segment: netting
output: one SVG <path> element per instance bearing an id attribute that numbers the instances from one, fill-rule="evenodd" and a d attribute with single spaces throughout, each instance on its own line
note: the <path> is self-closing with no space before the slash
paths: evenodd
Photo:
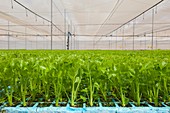
<path id="1" fill-rule="evenodd" d="M 169 21 L 170 15 L 170 0 L 149 0 L 145 1 L 141 0 L 77 0 L 11 0 L 0 0 L 0 49 L 69 49 L 107 49 L 111 50 L 113 49 L 117 50 L 142 49 L 170 49 L 170 19 Z"/>

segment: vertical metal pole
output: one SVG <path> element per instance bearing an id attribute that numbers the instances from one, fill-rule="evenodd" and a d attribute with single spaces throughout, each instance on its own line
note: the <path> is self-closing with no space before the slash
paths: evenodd
<path id="1" fill-rule="evenodd" d="M 76 48 L 76 40 L 74 35 L 74 51 Z"/>
<path id="2" fill-rule="evenodd" d="M 75 36 L 76 32 L 75 27 L 74 25 L 74 51 L 76 48 L 76 43 Z"/>
<path id="3" fill-rule="evenodd" d="M 53 48 L 52 49 L 53 46 L 53 0 L 51 0 L 51 51 Z"/>
<path id="4" fill-rule="evenodd" d="M 44 38 L 43 36 L 42 42 L 42 46 L 45 51 L 45 47 Z"/>
<path id="5" fill-rule="evenodd" d="M 127 41 L 126 43 L 126 38 L 124 38 L 124 48 L 126 51 L 126 45 Z"/>
<path id="6" fill-rule="evenodd" d="M 72 50 L 72 39 L 73 41 L 72 36 L 71 34 L 70 39 L 71 37 L 70 44 L 70 50 Z"/>
<path id="7" fill-rule="evenodd" d="M 117 49 L 117 31 L 116 33 L 116 51 Z"/>
<path id="8" fill-rule="evenodd" d="M 110 36 L 109 40 L 109 51 L 111 48 L 111 43 L 110 40 L 111 41 L 110 37 L 111 38 Z"/>
<path id="9" fill-rule="evenodd" d="M 32 41 L 30 41 L 31 43 L 31 50 L 32 48 Z"/>
<path id="10" fill-rule="evenodd" d="M 27 28 L 25 26 L 25 49 L 27 49 L 27 40 L 26 36 Z"/>
<path id="11" fill-rule="evenodd" d="M 16 40 L 15 42 L 15 50 L 16 48 Z"/>
<path id="12" fill-rule="evenodd" d="M 65 30 L 64 34 L 65 32 L 64 39 L 64 49 L 68 49 L 67 48 L 66 45 L 67 47 L 66 42 L 67 35 L 66 31 L 67 33 L 66 28 L 66 9 L 64 9 L 64 32 Z"/>
<path id="13" fill-rule="evenodd" d="M 157 37 L 156 39 L 156 50 L 157 48 Z"/>
<path id="14" fill-rule="evenodd" d="M 169 41 L 169 50 L 170 48 L 170 39 Z"/>
<path id="15" fill-rule="evenodd" d="M 124 28 L 123 26 L 123 30 L 122 43 L 122 51 L 124 48 Z"/>
<path id="16" fill-rule="evenodd" d="M 10 38 L 9 33 L 9 20 L 8 23 L 8 51 L 9 49 L 9 42 Z"/>
<path id="17" fill-rule="evenodd" d="M 110 37 L 110 50 L 112 50 L 112 37 Z"/>
<path id="18" fill-rule="evenodd" d="M 135 35 L 134 37 L 135 33 L 135 21 L 133 21 L 133 50 L 135 50 L 135 40 L 134 42 Z"/>
<path id="19" fill-rule="evenodd" d="M 44 39 L 45 43 L 45 49 L 48 49 L 48 46 L 47 39 Z"/>
<path id="20" fill-rule="evenodd" d="M 146 35 L 145 37 L 145 51 L 146 49 Z"/>
<path id="21" fill-rule="evenodd" d="M 37 40 L 38 34 L 36 37 L 36 50 L 37 48 Z"/>
<path id="22" fill-rule="evenodd" d="M 71 37 L 70 32 L 68 32 L 67 39 L 67 50 L 71 49 L 70 48 L 70 35 Z"/>
<path id="23" fill-rule="evenodd" d="M 156 50 L 157 48 L 157 32 L 156 34 Z"/>
<path id="24" fill-rule="evenodd" d="M 70 50 L 72 50 L 72 35 L 69 37 L 71 38 L 70 43 Z M 73 33 L 72 30 L 72 22 L 71 20 L 70 31 L 72 33 Z"/>
<path id="25" fill-rule="evenodd" d="M 154 32 L 153 34 L 154 30 L 154 9 L 152 9 L 152 51 L 153 49 L 153 45 L 154 41 L 153 43 Z"/>
<path id="26" fill-rule="evenodd" d="M 93 37 L 93 49 L 95 49 L 95 39 Z"/>
<path id="27" fill-rule="evenodd" d="M 68 27 L 67 40 L 67 50 L 71 49 L 70 48 L 70 34 L 69 30 L 70 32 L 70 27 L 68 23 Z"/>
<path id="28" fill-rule="evenodd" d="M 77 39 L 77 48 L 79 51 L 79 39 Z"/>
<path id="29" fill-rule="evenodd" d="M 140 48 L 139 48 L 141 51 L 141 45 L 142 41 L 140 39 Z"/>

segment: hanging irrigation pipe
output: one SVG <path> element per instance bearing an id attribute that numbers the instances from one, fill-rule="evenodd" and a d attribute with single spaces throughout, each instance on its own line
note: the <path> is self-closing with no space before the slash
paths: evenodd
<path id="1" fill-rule="evenodd" d="M 25 22 L 21 20 L 20 20 L 17 18 L 13 16 L 8 14 L 1 11 L 0 12 L 0 17 L 2 17 L 4 19 L 16 24 L 25 24 Z M 44 32 L 48 34 L 48 31 L 42 30 L 44 29 L 39 29 L 31 26 L 31 27 L 28 28 L 32 29 L 36 31 L 43 32 Z"/>
<path id="2" fill-rule="evenodd" d="M 142 15 L 155 7 L 164 1 L 165 0 L 162 0 L 160 1 L 151 7 L 141 13 L 135 17 L 123 24 L 117 28 L 106 34 L 107 35 L 108 35 L 114 32 L 123 26 L 129 23 Z"/>
<path id="3" fill-rule="evenodd" d="M 152 37 L 151 35 L 147 36 L 132 35 L 131 35 L 112 35 L 107 37 L 120 37 L 133 38 L 134 36 L 139 38 L 142 37 Z M 48 37 L 52 35 L 46 35 L 32 34 L 26 34 L 28 35 L 22 34 L 9 34 L 9 36 L 16 36 L 14 37 L 21 36 L 34 36 L 32 37 L 37 36 L 39 36 L 46 37 L 44 36 Z M 104 35 L 76 35 L 74 36 L 85 37 L 100 37 Z M 66 35 L 60 34 L 53 34 L 53 36 L 63 36 L 63 37 Z M 159 35 L 161 36 L 153 36 L 154 37 L 170 37 L 170 36 L 166 35 L 168 36 Z M 0 34 L 0 36 L 8 36 L 8 34 Z"/>
<path id="4" fill-rule="evenodd" d="M 152 37 L 151 35 L 147 36 L 131 35 L 112 35 L 107 37 L 132 37 L 130 38 L 136 37 L 140 38 L 141 37 Z M 52 35 L 45 35 L 33 34 L 29 34 L 25 35 L 24 33 L 22 34 L 10 34 L 10 36 L 43 36 L 41 37 L 45 36 L 48 37 Z M 100 37 L 104 35 L 76 35 L 74 36 L 85 37 Z M 60 34 L 53 34 L 53 36 L 64 36 L 66 35 Z M 170 37 L 170 36 L 166 35 L 168 36 L 159 35 L 161 36 L 153 36 L 154 37 Z M 0 34 L 0 36 L 8 36 L 8 34 Z"/>
<path id="5" fill-rule="evenodd" d="M 37 24 L 28 24 L 30 25 L 26 24 L 18 25 L 11 24 L 8 26 L 12 27 L 10 26 L 38 26 L 42 27 L 40 26 L 48 27 L 51 25 Z M 99 26 L 102 24 L 76 24 L 74 25 L 75 27 L 80 26 Z M 153 23 L 137 23 L 134 25 L 139 26 L 146 25 L 150 25 Z M 109 24 L 104 24 L 109 26 L 118 25 L 122 25 L 122 23 L 113 23 Z M 154 23 L 154 25 L 169 25 L 170 23 Z M 9 25 L 4 24 L 0 24 L 0 26 L 5 27 Z M 60 24 L 56 25 L 56 24 L 54 25 L 63 27 L 65 25 L 58 25 Z"/>
<path id="6" fill-rule="evenodd" d="M 10 36 L 8 37 L 12 36 L 14 37 L 21 36 L 40 36 L 39 34 L 35 34 L 37 35 L 24 32 L 21 32 L 15 31 L 8 29 L 4 29 L 0 28 L 0 31 L 5 31 L 15 33 L 19 33 L 17 34 L 9 34 L 11 33 L 7 34 L 0 34 L 0 36 Z M 42 36 L 47 36 L 45 37 L 50 36 L 52 35 L 40 35 Z M 60 37 L 58 38 L 62 40 Z"/>
<path id="7" fill-rule="evenodd" d="M 101 25 L 96 33 L 97 35 L 99 31 L 102 27 L 103 27 L 103 24 L 104 26 L 106 22 L 110 19 L 117 9 L 122 3 L 123 1 L 120 2 L 120 0 L 117 0 L 117 1 L 115 5 L 110 13 Z"/>
<path id="8" fill-rule="evenodd" d="M 12 31 L 14 30 L 0 28 L 0 31 L 4 31 L 16 33 L 22 34 L 26 34 L 24 32 Z M 33 35 L 28 33 L 27 33 L 27 35 Z"/>
<path id="9" fill-rule="evenodd" d="M 13 37 L 22 36 L 44 36 L 48 37 L 52 35 L 46 35 L 32 34 L 24 32 L 20 32 L 7 29 L 4 29 L 0 28 L 0 31 L 5 31 L 15 33 L 20 33 L 18 34 L 8 34 L 10 35 L 6 34 L 0 34 L 0 36 L 15 36 Z M 61 34 L 59 35 L 58 36 L 64 36 Z M 58 37 L 58 38 L 62 40 L 60 37 Z M 54 35 L 53 34 L 53 36 L 54 36 Z M 55 34 L 55 36 L 56 36 L 56 35 Z"/>
<path id="10" fill-rule="evenodd" d="M 36 13 L 22 4 L 16 0 L 13 1 L 15 2 L 24 8 L 28 11 L 34 14 L 40 18 L 50 23 L 51 23 L 51 21 L 47 19 Z M 65 33 L 60 29 L 53 23 L 52 24 L 53 26 L 57 28 L 60 32 Z"/>
<path id="11" fill-rule="evenodd" d="M 101 24 L 76 24 L 73 26 L 98 26 L 103 25 Z M 106 27 L 106 25 L 109 26 L 118 25 L 122 25 L 124 23 L 111 23 L 107 24 L 104 24 Z M 151 23 L 136 23 L 136 25 L 148 25 L 153 24 Z M 154 23 L 156 25 L 161 25 L 166 24 L 164 25 L 169 24 L 170 24 L 170 23 Z M 130 22 L 129 25 L 131 25 Z"/>
<path id="12" fill-rule="evenodd" d="M 6 36 L 11 37 L 23 40 L 23 38 L 19 38 L 18 36 L 20 35 L 16 35 L 12 34 L 13 35 L 9 34 L 0 34 L 0 37 L 3 36 L 1 37 Z M 23 35 L 22 35 L 23 37 L 25 36 Z M 30 41 L 32 40 L 27 40 Z"/>
<path id="13" fill-rule="evenodd" d="M 109 19 L 110 19 L 117 9 L 122 3 L 123 1 L 120 2 L 120 0 L 117 0 L 116 4 L 115 5 L 110 13 L 104 21 L 100 26 L 96 33 L 97 35 L 99 31 L 102 27 L 103 27 L 103 24 L 104 26 Z M 94 47 L 97 43 L 97 42 L 104 36 L 100 36 L 102 37 L 94 43 Z"/>
<path id="14" fill-rule="evenodd" d="M 166 31 L 170 30 L 170 28 L 165 29 L 161 28 L 161 30 L 158 30 L 158 29 L 154 31 L 153 33 L 157 33 Z M 138 36 L 142 36 L 147 34 L 151 34 L 153 32 L 148 31 L 149 32 L 140 33 L 142 34 L 137 34 Z M 170 27 L 170 26 L 166 26 L 166 27 Z"/>
<path id="15" fill-rule="evenodd" d="M 160 1 L 149 8 L 138 15 L 126 22 L 120 26 L 108 33 L 104 35 L 99 39 L 96 41 L 96 43 L 101 40 L 102 37 L 105 36 L 106 36 L 116 31 L 127 24 L 134 20 L 142 15 L 143 15 L 143 19 L 144 18 L 144 14 L 150 10 L 158 5 L 164 1 L 165 0 L 162 0 Z"/>

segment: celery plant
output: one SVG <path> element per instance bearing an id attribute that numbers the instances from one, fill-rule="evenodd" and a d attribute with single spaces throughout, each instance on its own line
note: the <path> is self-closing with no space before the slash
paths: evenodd
<path id="1" fill-rule="evenodd" d="M 71 106 L 74 106 L 74 102 L 77 98 L 78 90 L 79 89 L 82 78 L 83 71 L 82 70 L 80 66 L 80 63 L 82 62 L 78 61 L 77 62 L 78 63 L 76 63 L 71 66 L 73 67 L 68 70 L 69 72 L 68 73 L 71 80 L 71 85 L 72 83 L 71 89 L 72 87 L 71 94 Z M 76 59 L 75 61 L 76 62 Z"/>
<path id="2" fill-rule="evenodd" d="M 95 90 L 99 90 L 99 86 L 100 87 L 98 83 L 97 84 L 97 79 L 95 75 L 96 73 L 95 71 L 94 71 L 96 67 L 95 68 L 94 62 L 90 62 L 92 63 L 88 63 L 87 66 L 87 74 L 86 72 L 88 79 L 89 77 L 89 88 L 88 86 L 90 95 L 89 98 L 90 107 L 91 106 L 93 106 L 94 94 Z M 94 72 L 95 74 L 93 74 Z"/>
<path id="3" fill-rule="evenodd" d="M 54 78 L 53 79 L 52 84 L 53 82 L 54 89 L 55 99 L 56 97 L 55 101 L 55 105 L 58 106 L 59 106 L 59 98 L 60 100 L 62 96 L 62 92 L 63 88 L 62 89 L 63 85 L 63 81 L 62 74 L 63 74 L 65 73 L 60 70 L 57 74 L 56 72 L 57 76 L 55 76 L 55 73 L 52 74 Z"/>
<path id="4" fill-rule="evenodd" d="M 9 106 L 12 106 L 13 104 L 13 96 L 14 90 L 13 92 L 13 87 L 9 86 L 6 88 L 6 93 L 8 100 Z"/>

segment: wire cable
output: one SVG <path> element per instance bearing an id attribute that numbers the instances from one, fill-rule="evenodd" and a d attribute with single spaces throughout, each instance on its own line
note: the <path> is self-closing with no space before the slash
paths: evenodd
<path id="1" fill-rule="evenodd" d="M 40 18 L 50 23 L 51 23 L 51 21 L 47 19 L 36 13 L 22 4 L 16 0 L 14 0 L 16 3 L 23 7 L 30 12 L 34 14 Z M 59 29 L 53 22 L 52 25 L 56 27 L 60 32 L 65 33 L 60 29 Z"/>

